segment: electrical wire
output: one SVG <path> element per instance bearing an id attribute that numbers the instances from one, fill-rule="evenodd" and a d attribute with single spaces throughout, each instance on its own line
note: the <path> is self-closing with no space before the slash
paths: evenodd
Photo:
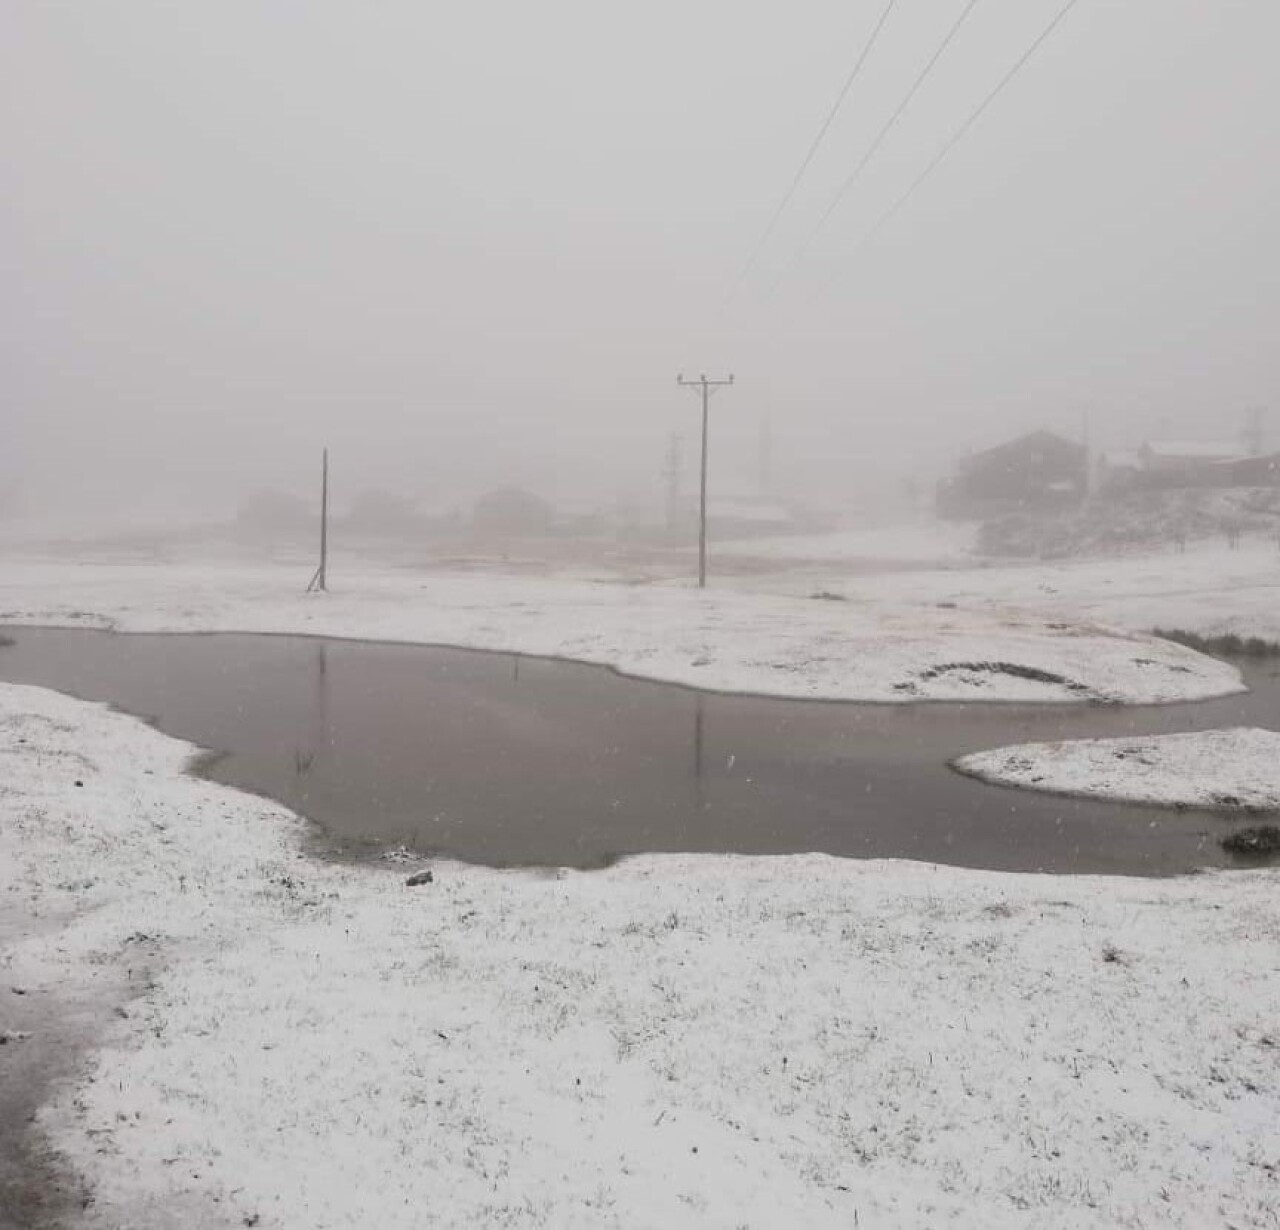
<path id="1" fill-rule="evenodd" d="M 889 0 L 838 95 L 810 146 L 792 180 L 735 281 L 735 289 L 746 280 L 784 213 L 794 197 L 805 174 L 817 153 L 842 106 L 859 76 L 891 13 L 897 4 L 897 0 Z"/>
<path id="2" fill-rule="evenodd" d="M 982 116 L 1039 50 L 1080 1 L 1068 0 L 1052 20 L 992 90 L 951 135 L 930 162 L 911 184 L 868 230 L 853 250 L 853 255 L 862 250 L 906 205 L 918 190 L 978 122 Z"/>
<path id="3" fill-rule="evenodd" d="M 882 146 L 886 138 L 910 105 L 980 0 L 968 0 L 967 4 L 950 28 L 906 94 L 881 128 L 861 159 L 840 187 L 829 205 L 810 231 L 788 265 L 778 277 L 778 282 L 793 268 L 799 264 L 825 226 Z"/>

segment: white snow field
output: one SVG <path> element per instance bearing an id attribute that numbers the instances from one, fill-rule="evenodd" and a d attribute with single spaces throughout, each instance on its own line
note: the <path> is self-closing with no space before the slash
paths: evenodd
<path id="1" fill-rule="evenodd" d="M 92 1187 L 88 1227 L 636 1227 L 1275 1227 L 1280 1143 L 1280 872 L 1257 871 L 1155 881 L 992 874 L 916 864 L 819 858 L 646 857 L 590 874 L 536 875 L 439 864 L 433 884 L 405 887 L 406 867 L 350 868 L 313 861 L 300 852 L 301 822 L 276 805 L 182 775 L 189 749 L 131 718 L 36 688 L 0 687 L 0 889 L 5 913 L 32 919 L 3 948 L 3 983 L 38 998 L 114 970 L 138 992 L 112 1013 L 80 1083 L 59 1088 L 38 1123 Z"/>
<path id="2" fill-rule="evenodd" d="M 13 559 L 0 575 L 0 623 L 106 626 L 127 631 L 207 631 L 290 632 L 442 644 L 559 657 L 612 666 L 631 675 L 713 689 L 806 698 L 836 698 L 896 702 L 926 699 L 1165 702 L 1228 694 L 1242 688 L 1236 669 L 1163 640 L 1038 609 L 1025 599 L 972 601 L 969 591 L 987 582 L 984 570 L 865 576 L 838 601 L 794 593 L 768 593 L 728 586 L 700 591 L 684 583 L 636 585 L 623 581 L 451 572 L 342 563 L 334 568 L 330 594 L 305 595 L 306 567 L 265 564 L 78 563 Z M 949 584 L 923 599 L 915 588 Z M 945 597 L 954 589 L 966 594 L 963 601 Z"/>
<path id="3" fill-rule="evenodd" d="M 983 780 L 1053 792 L 1164 805 L 1242 810 L 1280 810 L 1280 732 L 1251 728 L 1231 729 L 1135 737 L 1022 744 L 964 756 L 954 763 L 958 769 Z"/>
<path id="4" fill-rule="evenodd" d="M 723 557 L 751 557 L 781 561 L 844 561 L 867 564 L 877 562 L 898 566 L 960 566 L 971 564 L 977 528 L 971 523 L 928 522 L 855 530 L 843 530 L 822 534 L 805 534 L 737 540 L 714 544 L 715 555 Z"/>

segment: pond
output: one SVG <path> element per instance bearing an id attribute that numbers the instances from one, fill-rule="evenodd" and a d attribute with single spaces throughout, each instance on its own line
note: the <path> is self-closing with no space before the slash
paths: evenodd
<path id="1" fill-rule="evenodd" d="M 1194 704 L 1140 707 L 966 703 L 888 705 L 799 701 L 713 694 L 621 677 L 606 668 L 519 656 L 423 646 L 244 634 L 120 634 L 75 629 L 7 628 L 13 643 L 0 651 L 0 680 L 39 684 L 148 718 L 162 731 L 216 752 L 196 765 L 209 778 L 275 798 L 314 822 L 317 847 L 331 854 L 364 859 L 399 844 L 425 854 L 490 865 L 597 867 L 632 853 L 689 851 L 770 854 L 816 851 L 854 858 L 896 857 L 1002 870 L 1163 875 L 1238 862 L 1219 847 L 1219 838 L 1244 823 L 1210 812 L 1153 808 L 1058 797 L 995 787 L 957 775 L 947 761 L 966 752 L 1030 740 L 1146 734 L 1244 724 L 1272 726 L 1280 715 L 1280 681 L 1273 670 L 1250 671 L 1251 693 Z"/>

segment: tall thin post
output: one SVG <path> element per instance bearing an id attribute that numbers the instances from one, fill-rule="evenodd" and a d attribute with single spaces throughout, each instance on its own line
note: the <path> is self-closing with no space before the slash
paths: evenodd
<path id="1" fill-rule="evenodd" d="M 706 580 L 707 510 L 708 441 L 709 407 L 709 392 L 705 378 L 702 383 L 701 465 L 700 482 L 700 526 L 699 549 L 699 588 L 705 588 Z"/>
<path id="2" fill-rule="evenodd" d="M 328 483 L 328 452 L 326 447 L 322 454 L 321 532 L 320 545 L 320 558 L 317 588 L 322 591 L 326 590 L 327 556 Z"/>
<path id="3" fill-rule="evenodd" d="M 1264 432 L 1263 421 L 1266 414 L 1265 408 L 1259 406 L 1245 410 L 1246 426 L 1242 434 L 1245 447 L 1250 456 L 1261 456 L 1264 451 Z"/>
<path id="4" fill-rule="evenodd" d="M 702 373 L 697 380 L 686 380 L 681 374 L 677 379 L 678 385 L 698 389 L 701 395 L 702 409 L 700 511 L 699 556 L 699 588 L 705 588 L 706 582 L 708 445 L 709 419 L 709 398 L 717 389 L 734 384 L 734 377 L 731 373 L 726 380 L 710 380 Z"/>
<path id="5" fill-rule="evenodd" d="M 320 545 L 320 559 L 318 567 L 307 588 L 307 592 L 327 592 L 327 528 L 328 506 L 328 451 L 325 447 L 322 454 L 322 479 Z"/>

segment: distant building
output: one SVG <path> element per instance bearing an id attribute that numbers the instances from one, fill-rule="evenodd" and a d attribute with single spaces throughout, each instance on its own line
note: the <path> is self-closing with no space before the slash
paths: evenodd
<path id="1" fill-rule="evenodd" d="M 740 497 L 709 497 L 707 510 L 708 532 L 718 538 L 766 536 L 773 534 L 784 534 L 794 529 L 796 519 L 792 508 L 784 502 L 768 498 Z"/>
<path id="2" fill-rule="evenodd" d="M 1142 476 L 1145 472 L 1144 456 L 1141 449 L 1105 450 L 1098 454 L 1095 465 L 1096 489 L 1104 493 L 1130 489 L 1142 485 Z"/>
<path id="3" fill-rule="evenodd" d="M 963 459 L 952 476 L 942 481 L 937 490 L 937 509 L 940 516 L 958 519 L 979 518 L 1022 509 L 1057 507 L 1079 503 L 1087 493 L 1088 451 L 1083 445 L 1047 431 L 1036 431 Z"/>
<path id="4" fill-rule="evenodd" d="M 834 519 L 822 515 L 804 503 L 792 499 L 760 494 L 729 494 L 709 495 L 707 511 L 708 533 L 714 538 L 725 540 L 790 535 L 814 532 L 834 528 Z M 689 525 L 696 525 L 698 509 L 693 505 L 688 520 Z"/>
<path id="5" fill-rule="evenodd" d="M 420 530 L 422 520 L 411 501 L 398 495 L 378 490 L 365 490 L 356 495 L 352 503 L 346 519 L 347 528 L 356 533 L 375 536 L 412 534 Z"/>
<path id="6" fill-rule="evenodd" d="M 1253 487 L 1280 486 L 1280 453 L 1273 453 L 1265 455 L 1248 456 L 1215 465 L 1214 469 L 1223 473 L 1229 481 L 1223 485 Z"/>
<path id="7" fill-rule="evenodd" d="M 553 510 L 549 502 L 535 494 L 519 488 L 507 487 L 491 492 L 477 500 L 473 514 L 473 527 L 480 534 L 509 537 L 524 536 L 544 536 L 552 532 Z"/>
<path id="8" fill-rule="evenodd" d="M 1241 445 L 1232 442 L 1152 441 L 1135 450 L 1101 454 L 1098 466 L 1099 487 L 1105 492 L 1136 490 L 1229 487 L 1280 486 L 1280 454 L 1250 456 Z"/>
<path id="9" fill-rule="evenodd" d="M 1185 474 L 1194 473 L 1204 467 L 1242 459 L 1246 454 L 1239 443 L 1227 441 L 1212 442 L 1190 441 L 1152 441 L 1143 445 L 1139 450 L 1145 472 L 1154 474 L 1159 473 Z"/>
<path id="10" fill-rule="evenodd" d="M 305 500 L 288 493 L 274 490 L 261 490 L 244 499 L 236 510 L 236 535 L 246 540 L 267 540 L 297 538 L 310 534 L 317 529 L 318 519 Z"/>

